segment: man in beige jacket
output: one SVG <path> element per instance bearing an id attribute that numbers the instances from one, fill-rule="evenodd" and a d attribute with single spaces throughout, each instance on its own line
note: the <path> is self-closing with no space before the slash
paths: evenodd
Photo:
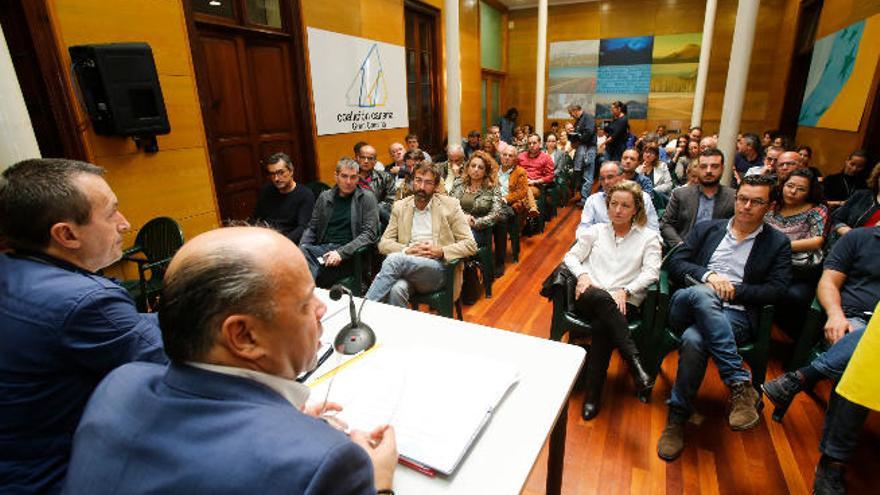
<path id="1" fill-rule="evenodd" d="M 408 305 L 411 294 L 432 292 L 440 289 L 444 281 L 444 262 L 471 256 L 476 253 L 477 246 L 466 218 L 456 198 L 434 194 L 440 180 L 439 173 L 431 163 L 419 163 L 414 169 L 412 183 L 413 195 L 394 202 L 388 226 L 378 244 L 379 252 L 388 255 L 365 297 L 369 299 L 403 307 Z M 456 286 L 460 284 L 458 275 Z"/>

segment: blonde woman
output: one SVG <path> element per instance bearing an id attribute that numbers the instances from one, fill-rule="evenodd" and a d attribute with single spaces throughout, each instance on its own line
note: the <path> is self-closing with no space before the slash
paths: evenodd
<path id="1" fill-rule="evenodd" d="M 564 257 L 565 266 L 578 278 L 575 293 L 575 312 L 591 323 L 593 332 L 591 351 L 588 357 L 586 376 L 586 397 L 581 415 L 586 420 L 592 420 L 598 413 L 610 356 L 614 348 L 618 348 L 635 382 L 638 397 L 643 403 L 647 401 L 654 384 L 642 365 L 639 354 L 628 328 L 628 321 L 639 317 L 639 306 L 645 298 L 648 286 L 658 280 L 661 261 L 661 247 L 659 238 L 654 231 L 646 228 L 647 218 L 641 186 L 631 181 L 623 181 L 609 188 L 605 196 L 610 223 L 600 223 L 589 226 L 579 235 L 576 243 Z"/>
<path id="2" fill-rule="evenodd" d="M 500 190 L 497 184 L 498 165 L 494 158 L 483 151 L 476 151 L 471 156 L 466 165 L 464 173 L 460 179 L 456 181 L 449 195 L 459 200 L 478 245 L 485 246 L 491 243 L 492 231 L 490 227 L 502 217 L 502 207 L 503 203 Z"/>

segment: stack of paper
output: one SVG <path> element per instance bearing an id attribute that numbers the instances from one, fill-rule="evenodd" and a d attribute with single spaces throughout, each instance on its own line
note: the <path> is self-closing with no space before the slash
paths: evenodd
<path id="1" fill-rule="evenodd" d="M 399 348 L 380 348 L 372 351 L 337 372 L 330 390 L 329 401 L 341 404 L 344 410 L 337 416 L 352 428 L 368 431 L 385 424 L 392 424 L 396 431 L 399 453 L 403 457 L 447 475 L 453 472 L 508 390 L 518 379 L 518 371 L 508 364 L 484 358 L 443 351 L 424 352 Z M 332 380 L 322 379 L 313 388 L 312 400 L 323 398 Z"/>

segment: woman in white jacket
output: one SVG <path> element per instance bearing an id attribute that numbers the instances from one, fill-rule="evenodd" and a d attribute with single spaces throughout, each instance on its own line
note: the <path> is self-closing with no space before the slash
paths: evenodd
<path id="1" fill-rule="evenodd" d="M 564 259 L 565 266 L 577 277 L 575 311 L 592 325 L 592 344 L 587 363 L 586 384 L 587 395 L 582 414 L 585 420 L 593 419 L 599 412 L 601 395 L 612 350 L 618 348 L 634 379 L 639 399 L 646 403 L 654 384 L 643 368 L 638 351 L 628 329 L 627 321 L 638 317 L 640 304 L 644 300 L 647 288 L 658 279 L 661 262 L 661 244 L 656 232 L 644 228 L 647 221 L 641 188 L 633 181 L 622 181 L 609 189 L 605 195 L 610 223 L 595 224 L 584 230 Z"/>
<path id="2" fill-rule="evenodd" d="M 654 192 L 667 199 L 674 186 L 672 178 L 668 167 L 665 162 L 659 161 L 659 151 L 655 144 L 647 144 L 642 151 L 641 164 L 636 170 L 639 173 L 644 175 L 650 179 L 654 186 Z"/>

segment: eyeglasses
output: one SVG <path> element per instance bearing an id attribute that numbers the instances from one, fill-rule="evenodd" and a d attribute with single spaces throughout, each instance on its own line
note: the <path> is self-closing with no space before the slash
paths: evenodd
<path id="1" fill-rule="evenodd" d="M 764 161 L 770 163 L 775 163 L 777 162 L 777 158 L 767 156 L 767 157 L 764 158 Z"/>
<path id="2" fill-rule="evenodd" d="M 763 199 L 757 198 L 751 198 L 737 195 L 736 198 L 736 202 L 742 205 L 749 205 L 749 204 L 760 207 L 767 205 L 769 201 Z"/>
<path id="3" fill-rule="evenodd" d="M 799 161 L 788 161 L 784 162 L 777 162 L 777 166 L 782 167 L 792 166 L 796 166 L 799 165 Z"/>
<path id="4" fill-rule="evenodd" d="M 359 159 L 363 161 L 375 162 L 378 159 L 374 156 L 372 157 L 366 156 L 359 156 Z"/>
<path id="5" fill-rule="evenodd" d="M 275 171 L 268 171 L 267 174 L 268 177 L 273 178 L 277 177 L 278 178 L 283 177 L 290 172 L 287 168 L 283 168 Z"/>

